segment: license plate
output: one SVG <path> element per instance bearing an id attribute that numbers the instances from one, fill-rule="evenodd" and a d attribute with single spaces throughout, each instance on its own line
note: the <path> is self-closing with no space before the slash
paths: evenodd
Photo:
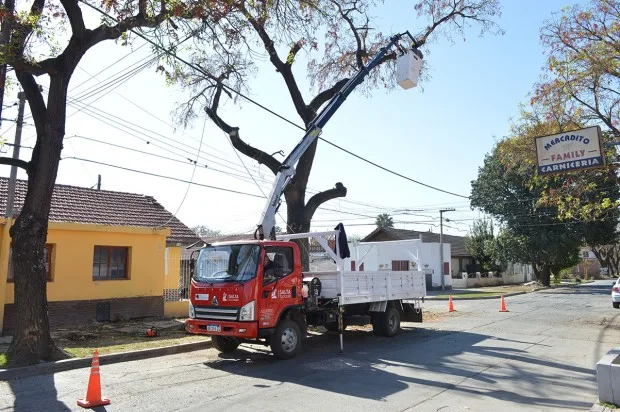
<path id="1" fill-rule="evenodd" d="M 207 325 L 207 331 L 216 332 L 220 332 L 221 330 L 221 326 L 219 325 Z"/>

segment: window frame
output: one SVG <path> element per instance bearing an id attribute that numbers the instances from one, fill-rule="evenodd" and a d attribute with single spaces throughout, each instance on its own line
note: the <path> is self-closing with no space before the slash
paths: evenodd
<path id="1" fill-rule="evenodd" d="M 265 259 L 269 253 L 283 253 L 288 258 L 287 254 L 291 253 L 290 254 L 290 259 L 288 263 L 290 264 L 290 271 L 288 272 L 283 271 L 282 275 L 276 276 L 274 274 L 273 278 L 265 278 L 265 273 L 264 269 L 262 274 L 263 278 L 263 285 L 267 285 L 272 283 L 279 279 L 287 277 L 295 272 L 294 251 L 293 247 L 283 246 L 270 246 L 268 245 L 264 247 L 264 256 L 261 264 L 264 268 L 264 264 Z M 287 250 L 289 252 L 284 252 L 283 250 Z"/>
<path id="2" fill-rule="evenodd" d="M 47 255 L 45 260 L 46 266 L 46 282 L 53 282 L 53 258 L 52 258 L 55 248 L 55 244 L 49 243 L 44 244 L 44 251 L 47 251 Z M 7 276 L 7 283 L 14 283 L 14 275 L 12 265 L 12 251 L 9 247 L 8 267 Z"/>
<path id="3" fill-rule="evenodd" d="M 94 244 L 91 272 L 91 277 L 93 281 L 99 281 L 130 280 L 129 268 L 130 252 L 130 247 L 126 246 L 95 245 Z M 120 249 L 124 251 L 124 261 L 123 263 L 124 277 L 111 277 L 110 275 L 112 255 L 113 251 Z M 97 248 L 103 249 L 107 251 L 107 258 L 105 263 L 106 267 L 106 277 L 99 276 L 95 276 L 94 272 L 96 264 L 95 259 Z M 100 260 L 97 264 L 100 274 L 102 262 Z"/>
<path id="4" fill-rule="evenodd" d="M 409 261 L 407 260 L 392 260 L 391 265 L 391 270 L 394 271 L 409 271 Z"/>

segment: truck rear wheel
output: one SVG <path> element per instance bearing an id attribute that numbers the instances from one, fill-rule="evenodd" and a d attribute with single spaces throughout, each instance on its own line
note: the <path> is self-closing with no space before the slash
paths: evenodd
<path id="1" fill-rule="evenodd" d="M 296 356 L 299 351 L 301 346 L 302 338 L 299 325 L 294 321 L 287 319 L 283 319 L 278 325 L 273 335 L 270 340 L 270 344 L 272 351 L 277 358 L 282 359 L 290 359 Z"/>
<path id="2" fill-rule="evenodd" d="M 373 332 L 377 335 L 381 336 L 392 337 L 399 333 L 400 327 L 400 313 L 396 308 L 392 307 L 381 313 L 373 313 L 372 318 Z"/>
<path id="3" fill-rule="evenodd" d="M 227 336 L 213 335 L 211 338 L 213 347 L 220 352 L 225 353 L 231 353 L 235 351 L 238 347 L 240 343 L 236 338 L 228 337 Z"/>

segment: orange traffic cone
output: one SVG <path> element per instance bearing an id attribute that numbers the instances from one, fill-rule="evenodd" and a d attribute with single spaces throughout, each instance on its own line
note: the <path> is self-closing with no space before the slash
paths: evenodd
<path id="1" fill-rule="evenodd" d="M 452 299 L 451 294 L 449 297 L 449 305 L 448 309 L 450 313 L 451 312 L 455 311 L 454 305 Z"/>
<path id="2" fill-rule="evenodd" d="M 504 297 L 503 293 L 501 296 L 500 307 L 500 312 L 508 312 L 508 310 L 507 310 L 504 298 Z"/>
<path id="3" fill-rule="evenodd" d="M 97 350 L 94 351 L 86 397 L 77 399 L 77 404 L 82 407 L 87 408 L 91 408 L 93 407 L 107 405 L 111 403 L 110 399 L 102 398 L 101 394 L 100 375 L 99 355 Z"/>

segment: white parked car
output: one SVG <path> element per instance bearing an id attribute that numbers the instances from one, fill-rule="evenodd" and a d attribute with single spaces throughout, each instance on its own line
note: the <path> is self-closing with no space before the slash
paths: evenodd
<path id="1" fill-rule="evenodd" d="M 620 308 L 620 277 L 619 277 L 616 282 L 613 286 L 611 295 L 612 299 L 612 304 L 614 308 Z"/>

